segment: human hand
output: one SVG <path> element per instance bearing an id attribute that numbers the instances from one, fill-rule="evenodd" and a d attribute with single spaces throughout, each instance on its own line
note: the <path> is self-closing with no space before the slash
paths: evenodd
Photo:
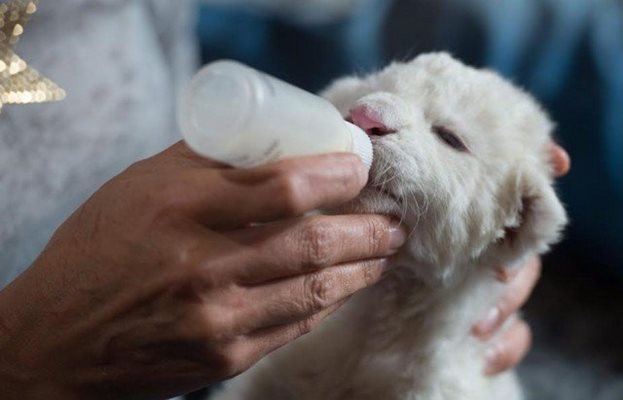
<path id="1" fill-rule="evenodd" d="M 517 311 L 525 304 L 537 283 L 540 276 L 542 267 L 540 258 L 534 257 L 524 266 L 512 269 L 501 267 L 497 269 L 497 279 L 501 282 L 507 284 L 507 290 L 497 306 L 488 311 L 487 315 L 473 326 L 473 333 L 481 339 L 487 341 L 499 330 L 510 317 L 517 315 Z M 511 324 L 489 347 L 485 355 L 486 361 L 485 374 L 494 375 L 513 368 L 524 358 L 531 346 L 532 337 L 530 327 L 524 320 L 517 318 Z M 551 160 L 555 176 L 561 177 L 567 174 L 570 168 L 570 158 L 564 149 L 553 143 L 550 148 Z"/>
<path id="2" fill-rule="evenodd" d="M 163 398 L 186 392 L 242 372 L 268 353 L 312 329 L 354 292 L 376 282 L 385 270 L 385 258 L 405 241 L 405 233 L 386 216 L 366 215 L 299 217 L 308 210 L 337 205 L 355 197 L 367 181 L 367 171 L 355 155 L 337 154 L 287 160 L 251 170 L 233 170 L 192 154 L 181 142 L 148 160 L 140 161 L 104 185 L 59 228 L 42 254 L 26 272 L 0 292 L 0 388 L 10 398 L 90 398 Z"/>

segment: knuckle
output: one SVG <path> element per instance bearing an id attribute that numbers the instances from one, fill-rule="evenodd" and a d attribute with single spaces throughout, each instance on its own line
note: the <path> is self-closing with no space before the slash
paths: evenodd
<path id="1" fill-rule="evenodd" d="M 181 272 L 186 274 L 186 277 L 190 284 L 201 293 L 205 293 L 209 290 L 213 290 L 219 288 L 223 288 L 227 281 L 225 277 L 219 272 L 222 261 L 218 259 L 212 259 L 205 255 L 204 250 L 196 246 L 187 246 L 189 247 L 179 249 L 177 253 L 178 268 Z"/>
<path id="2" fill-rule="evenodd" d="M 195 322 L 198 328 L 200 337 L 206 340 L 223 340 L 230 336 L 230 327 L 226 317 L 226 313 L 213 310 L 209 308 L 205 308 L 200 318 Z"/>
<path id="3" fill-rule="evenodd" d="M 168 262 L 170 264 L 175 268 L 180 271 L 188 272 L 191 278 L 194 278 L 195 272 L 197 254 L 197 248 L 193 242 L 189 240 L 180 240 L 170 243 L 170 247 L 166 251 L 165 255 L 167 256 Z"/>
<path id="4" fill-rule="evenodd" d="M 511 353 L 505 348 L 501 348 L 498 355 L 496 360 L 497 368 L 500 372 L 509 370 L 513 365 L 514 364 L 513 359 L 512 353 Z"/>
<path id="5" fill-rule="evenodd" d="M 216 367 L 220 372 L 223 377 L 232 377 L 239 374 L 244 371 L 248 363 L 246 353 L 243 347 L 239 341 L 234 341 L 230 344 L 220 346 L 213 358 L 209 363 L 212 368 Z"/>
<path id="6" fill-rule="evenodd" d="M 304 298 L 306 300 L 307 310 L 316 311 L 323 309 L 332 304 L 332 287 L 331 280 L 327 279 L 327 275 L 323 274 L 315 274 L 305 278 Z"/>
<path id="7" fill-rule="evenodd" d="M 502 342 L 498 343 L 497 348 L 497 353 L 495 358 L 495 362 L 498 371 L 506 371 L 516 366 L 524 358 L 531 346 L 531 331 L 527 323 L 523 320 L 519 320 L 511 327 L 509 333 Z"/>
<path id="8" fill-rule="evenodd" d="M 517 296 L 513 293 L 508 293 L 500 299 L 497 305 L 497 308 L 502 320 L 508 319 L 514 312 L 518 310 L 519 306 L 517 300 L 516 301 Z"/>
<path id="9" fill-rule="evenodd" d="M 182 289 L 186 290 L 186 297 L 195 297 L 200 300 L 206 292 L 222 287 L 226 281 L 222 275 L 218 273 L 220 260 L 207 257 L 205 251 L 205 245 L 197 241 L 187 240 L 186 241 L 172 242 L 169 249 L 167 249 L 162 262 L 165 265 L 158 265 L 162 269 L 166 269 L 175 275 L 173 278 L 177 280 Z"/>
<path id="10" fill-rule="evenodd" d="M 511 269 L 505 266 L 495 267 L 495 272 L 496 278 L 500 283 L 507 284 L 511 282 L 513 278 L 513 273 L 515 272 Z"/>
<path id="11" fill-rule="evenodd" d="M 377 218 L 369 218 L 367 221 L 367 234 L 370 254 L 375 254 L 387 250 L 390 242 L 389 239 L 387 226 Z"/>
<path id="12" fill-rule="evenodd" d="M 304 180 L 297 172 L 283 171 L 281 169 L 277 169 L 276 175 L 273 179 L 274 185 L 273 192 L 276 198 L 276 201 L 280 208 L 286 213 L 290 215 L 298 215 L 304 213 L 306 211 L 306 194 Z"/>
<path id="13" fill-rule="evenodd" d="M 173 180 L 165 183 L 161 186 L 159 195 L 158 196 L 158 201 L 161 207 L 166 210 L 175 210 L 179 209 L 184 205 L 185 193 L 185 186 L 183 182 L 179 180 Z"/>
<path id="14" fill-rule="evenodd" d="M 197 351 L 197 354 L 211 373 L 217 372 L 220 377 L 227 378 L 238 374 L 248 367 L 250 358 L 249 349 L 242 336 L 232 333 L 226 322 L 217 313 L 207 312 L 204 307 L 200 312 L 191 312 L 183 325 L 186 326 L 181 333 L 184 340 L 192 344 Z"/>
<path id="15" fill-rule="evenodd" d="M 302 249 L 303 261 L 313 268 L 325 266 L 331 263 L 334 257 L 334 248 L 336 241 L 335 229 L 326 223 L 323 223 L 321 218 L 315 218 L 308 221 L 301 229 L 301 234 L 300 241 Z"/>
<path id="16" fill-rule="evenodd" d="M 147 209 L 153 210 L 155 222 L 169 221 L 183 211 L 186 206 L 187 199 L 186 192 L 186 186 L 182 180 L 168 180 L 163 182 L 159 182 L 156 188 L 146 193 L 146 197 L 144 202 Z"/>
<path id="17" fill-rule="evenodd" d="M 302 336 L 311 332 L 316 327 L 319 322 L 319 318 L 317 316 L 313 316 L 308 318 L 307 318 L 298 322 L 298 332 L 299 336 Z"/>
<path id="18" fill-rule="evenodd" d="M 312 319 L 308 318 L 298 322 L 298 335 L 301 336 L 311 332 L 313 328 Z"/>

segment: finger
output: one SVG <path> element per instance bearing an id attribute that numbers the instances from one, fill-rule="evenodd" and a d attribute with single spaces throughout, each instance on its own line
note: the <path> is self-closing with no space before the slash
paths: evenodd
<path id="1" fill-rule="evenodd" d="M 497 342 L 487 349 L 485 353 L 485 360 L 486 364 L 484 372 L 487 376 L 495 375 L 513 368 L 518 365 L 525 356 L 531 347 L 532 337 L 530 329 L 527 323 L 521 320 L 517 320 L 513 324 L 506 332 L 504 332 Z"/>
<path id="2" fill-rule="evenodd" d="M 566 175 L 569 171 L 571 167 L 571 162 L 569 154 L 561 147 L 555 143 L 550 146 L 550 156 L 552 164 L 554 168 L 554 173 L 556 177 L 561 177 Z"/>
<path id="3" fill-rule="evenodd" d="M 512 282 L 518 276 L 520 272 L 526 269 L 537 269 L 540 273 L 541 267 L 541 261 L 540 257 L 536 256 L 531 258 L 523 265 L 516 267 L 506 267 L 502 266 L 495 269 L 496 278 L 499 282 L 507 284 Z M 538 280 L 538 274 L 537 277 Z"/>
<path id="4" fill-rule="evenodd" d="M 328 266 L 361 260 L 390 256 L 405 242 L 407 234 L 397 221 L 385 216 L 375 215 L 349 215 L 347 216 L 316 216 L 278 222 L 240 230 L 226 234 L 231 239 L 252 250 L 255 263 L 243 265 L 240 269 L 232 270 L 237 282 L 244 285 L 255 284 L 272 280 L 316 271 Z"/>
<path id="5" fill-rule="evenodd" d="M 181 208 L 212 228 L 229 228 L 238 227 L 253 222 L 266 222 L 286 217 L 297 216 L 314 209 L 333 207 L 356 197 L 367 181 L 367 170 L 357 156 L 350 154 L 332 154 L 284 160 L 267 166 L 252 169 L 232 169 L 194 168 L 177 175 L 174 182 L 164 189 L 176 208 Z"/>
<path id="6" fill-rule="evenodd" d="M 273 283 L 246 289 L 245 302 L 248 306 L 239 310 L 235 318 L 239 326 L 244 326 L 249 332 L 262 328 L 287 324 L 302 320 L 323 310 L 343 300 L 358 291 L 379 281 L 386 269 L 387 263 L 386 259 L 379 259 L 341 265 L 325 269 L 308 275 L 277 281 Z"/>
<path id="7" fill-rule="evenodd" d="M 489 338 L 494 332 L 498 330 L 505 321 L 525 304 L 539 279 L 541 272 L 541 265 L 540 258 L 534 258 L 527 264 L 519 269 L 516 275 L 509 283 L 502 298 L 495 307 L 489 310 L 484 318 L 474 325 L 473 329 L 473 333 L 477 336 L 483 339 Z"/>
<path id="8" fill-rule="evenodd" d="M 495 275 L 497 280 L 501 283 L 507 284 L 511 282 L 519 273 L 524 266 L 516 267 L 507 267 L 503 266 L 495 269 Z"/>
<path id="9" fill-rule="evenodd" d="M 247 335 L 247 345 L 251 354 L 254 359 L 258 360 L 267 354 L 314 330 L 320 323 L 344 304 L 347 298 L 313 315 L 299 321 L 292 322 L 288 324 L 261 329 Z"/>

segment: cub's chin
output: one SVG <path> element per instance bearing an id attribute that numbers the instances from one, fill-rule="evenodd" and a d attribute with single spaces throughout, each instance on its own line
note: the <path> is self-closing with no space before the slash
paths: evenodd
<path id="1" fill-rule="evenodd" d="M 329 210 L 333 214 L 379 214 L 391 216 L 401 220 L 404 217 L 397 197 L 390 192 L 371 187 L 365 187 L 356 198 L 336 209 Z"/>

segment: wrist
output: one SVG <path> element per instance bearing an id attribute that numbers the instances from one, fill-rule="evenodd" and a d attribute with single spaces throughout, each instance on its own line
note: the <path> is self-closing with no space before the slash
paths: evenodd
<path id="1" fill-rule="evenodd" d="M 0 386 L 2 394 L 8 398 L 23 399 L 23 400 L 44 398 L 48 400 L 63 399 L 76 399 L 80 397 L 71 394 L 70 390 L 63 388 L 61 383 L 45 372 L 45 367 L 34 361 L 41 358 L 37 356 L 41 349 L 37 345 L 37 341 L 33 339 L 30 333 L 43 329 L 35 323 L 39 318 L 32 312 L 34 303 L 33 298 L 28 298 L 20 289 L 23 284 L 23 279 L 19 278 L 0 291 Z M 53 372 L 58 375 L 59 370 Z"/>
<path id="2" fill-rule="evenodd" d="M 8 368 L 4 361 L 0 360 L 0 386 L 2 389 L 2 394 L 11 399 L 32 400 L 46 399 L 47 400 L 76 400 L 85 398 L 55 382 L 48 380 L 41 381 L 33 376 L 19 376 L 13 371 Z"/>
<path id="3" fill-rule="evenodd" d="M 26 400 L 33 399 L 40 399 L 44 398 L 48 400 L 65 399 L 70 400 L 79 398 L 63 388 L 60 383 L 51 378 L 34 366 L 29 366 L 22 362 L 19 356 L 19 352 L 15 351 L 13 340 L 3 337 L 4 346 L 0 346 L 0 388 L 2 388 L 2 394 L 9 398 Z M 6 329 L 1 334 L 5 335 Z"/>

